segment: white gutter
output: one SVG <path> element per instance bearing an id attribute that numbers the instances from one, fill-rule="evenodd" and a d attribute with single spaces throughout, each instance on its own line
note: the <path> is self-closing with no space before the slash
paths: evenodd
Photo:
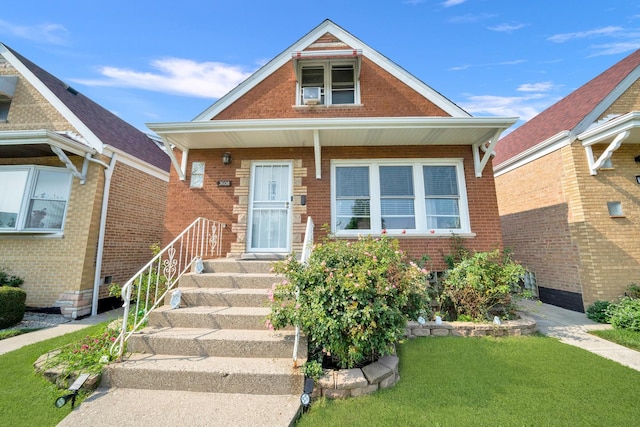
<path id="1" fill-rule="evenodd" d="M 115 168 L 117 154 L 113 153 L 111 160 L 109 165 L 93 158 L 88 155 L 85 157 L 90 161 L 94 162 L 101 165 L 105 168 L 104 170 L 105 178 L 101 211 L 96 261 L 93 292 L 92 299 L 92 309 L 91 316 L 96 316 L 98 308 L 99 290 L 101 282 L 102 257 L 103 257 L 107 215 L 110 187 L 112 174 Z"/>

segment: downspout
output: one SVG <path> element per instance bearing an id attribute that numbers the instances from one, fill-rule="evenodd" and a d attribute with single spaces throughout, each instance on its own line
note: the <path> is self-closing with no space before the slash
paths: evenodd
<path id="1" fill-rule="evenodd" d="M 104 245 L 108 204 L 112 173 L 115 167 L 117 154 L 113 152 L 109 166 L 108 164 L 92 158 L 90 155 L 85 156 L 88 160 L 99 164 L 105 168 L 104 171 L 105 177 L 102 202 L 98 241 L 96 259 L 96 263 L 92 301 L 92 307 L 91 316 L 96 316 L 98 308 L 99 290 L 101 283 L 101 278 L 102 260 L 104 249 Z"/>

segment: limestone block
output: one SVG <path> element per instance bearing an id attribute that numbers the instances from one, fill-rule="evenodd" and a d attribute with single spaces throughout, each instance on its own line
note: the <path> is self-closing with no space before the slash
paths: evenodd
<path id="1" fill-rule="evenodd" d="M 398 374 L 397 376 L 394 375 L 384 380 L 379 383 L 379 388 L 382 389 L 386 389 L 394 386 L 397 381 L 400 378 Z"/>
<path id="2" fill-rule="evenodd" d="M 323 376 L 318 379 L 317 385 L 319 388 L 328 389 L 334 389 L 335 387 L 335 382 L 334 371 L 332 370 L 326 369 L 322 371 L 324 372 Z"/>
<path id="3" fill-rule="evenodd" d="M 335 372 L 336 389 L 345 390 L 349 390 L 360 387 L 365 387 L 369 384 L 363 373 L 361 369 L 356 368 L 352 369 L 348 369 L 339 370 Z"/>
<path id="4" fill-rule="evenodd" d="M 371 384 L 363 388 L 359 388 L 353 389 L 351 391 L 351 397 L 356 397 L 373 393 L 377 391 L 379 387 L 378 384 Z"/>
<path id="5" fill-rule="evenodd" d="M 434 336 L 448 336 L 449 334 L 449 329 L 445 328 L 436 328 L 431 330 L 431 335 Z"/>
<path id="6" fill-rule="evenodd" d="M 323 389 L 323 396 L 329 399 L 340 399 L 347 398 L 351 396 L 351 391 L 349 390 L 324 389 Z"/>
<path id="7" fill-rule="evenodd" d="M 417 328 L 413 330 L 415 336 L 419 337 L 430 336 L 431 334 L 431 330 L 428 328 Z"/>
<path id="8" fill-rule="evenodd" d="M 469 336 L 473 337 L 482 336 L 486 336 L 486 330 L 482 329 L 475 329 L 471 331 L 470 332 Z"/>
<path id="9" fill-rule="evenodd" d="M 386 355 L 380 358 L 379 358 L 378 362 L 381 363 L 386 366 L 390 369 L 395 373 L 398 373 L 399 359 L 397 356 L 393 355 Z"/>
<path id="10" fill-rule="evenodd" d="M 374 362 L 362 368 L 362 371 L 369 384 L 376 384 L 390 376 L 395 375 L 393 370 L 383 364 L 379 362 Z"/>

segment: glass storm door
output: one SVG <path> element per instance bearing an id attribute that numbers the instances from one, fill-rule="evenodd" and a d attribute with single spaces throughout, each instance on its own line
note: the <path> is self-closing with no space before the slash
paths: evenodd
<path id="1" fill-rule="evenodd" d="M 250 223 L 248 241 L 248 252 L 263 252 L 286 253 L 290 252 L 291 211 L 292 187 L 292 165 L 288 163 L 254 163 L 252 170 L 251 186 Z"/>

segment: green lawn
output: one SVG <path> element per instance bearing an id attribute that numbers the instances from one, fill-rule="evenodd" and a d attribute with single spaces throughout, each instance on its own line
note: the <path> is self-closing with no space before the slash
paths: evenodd
<path id="1" fill-rule="evenodd" d="M 0 356 L 0 425 L 16 427 L 21 426 L 37 427 L 54 426 L 62 420 L 71 410 L 70 403 L 60 409 L 54 407 L 54 402 L 59 393 L 55 386 L 34 373 L 33 364 L 40 355 L 91 334 L 97 333 L 106 324 L 99 324 L 64 336 L 33 344 Z"/>
<path id="2" fill-rule="evenodd" d="M 611 329 L 609 330 L 595 330 L 588 332 L 599 337 L 640 352 L 640 332 L 626 329 Z"/>
<path id="3" fill-rule="evenodd" d="M 638 425 L 640 418 L 640 372 L 628 368 L 583 350 L 543 336 L 503 338 L 427 338 L 408 341 L 399 347 L 401 379 L 395 387 L 372 395 L 341 401 L 318 400 L 298 422 L 297 426 L 604 426 L 623 426 Z"/>

